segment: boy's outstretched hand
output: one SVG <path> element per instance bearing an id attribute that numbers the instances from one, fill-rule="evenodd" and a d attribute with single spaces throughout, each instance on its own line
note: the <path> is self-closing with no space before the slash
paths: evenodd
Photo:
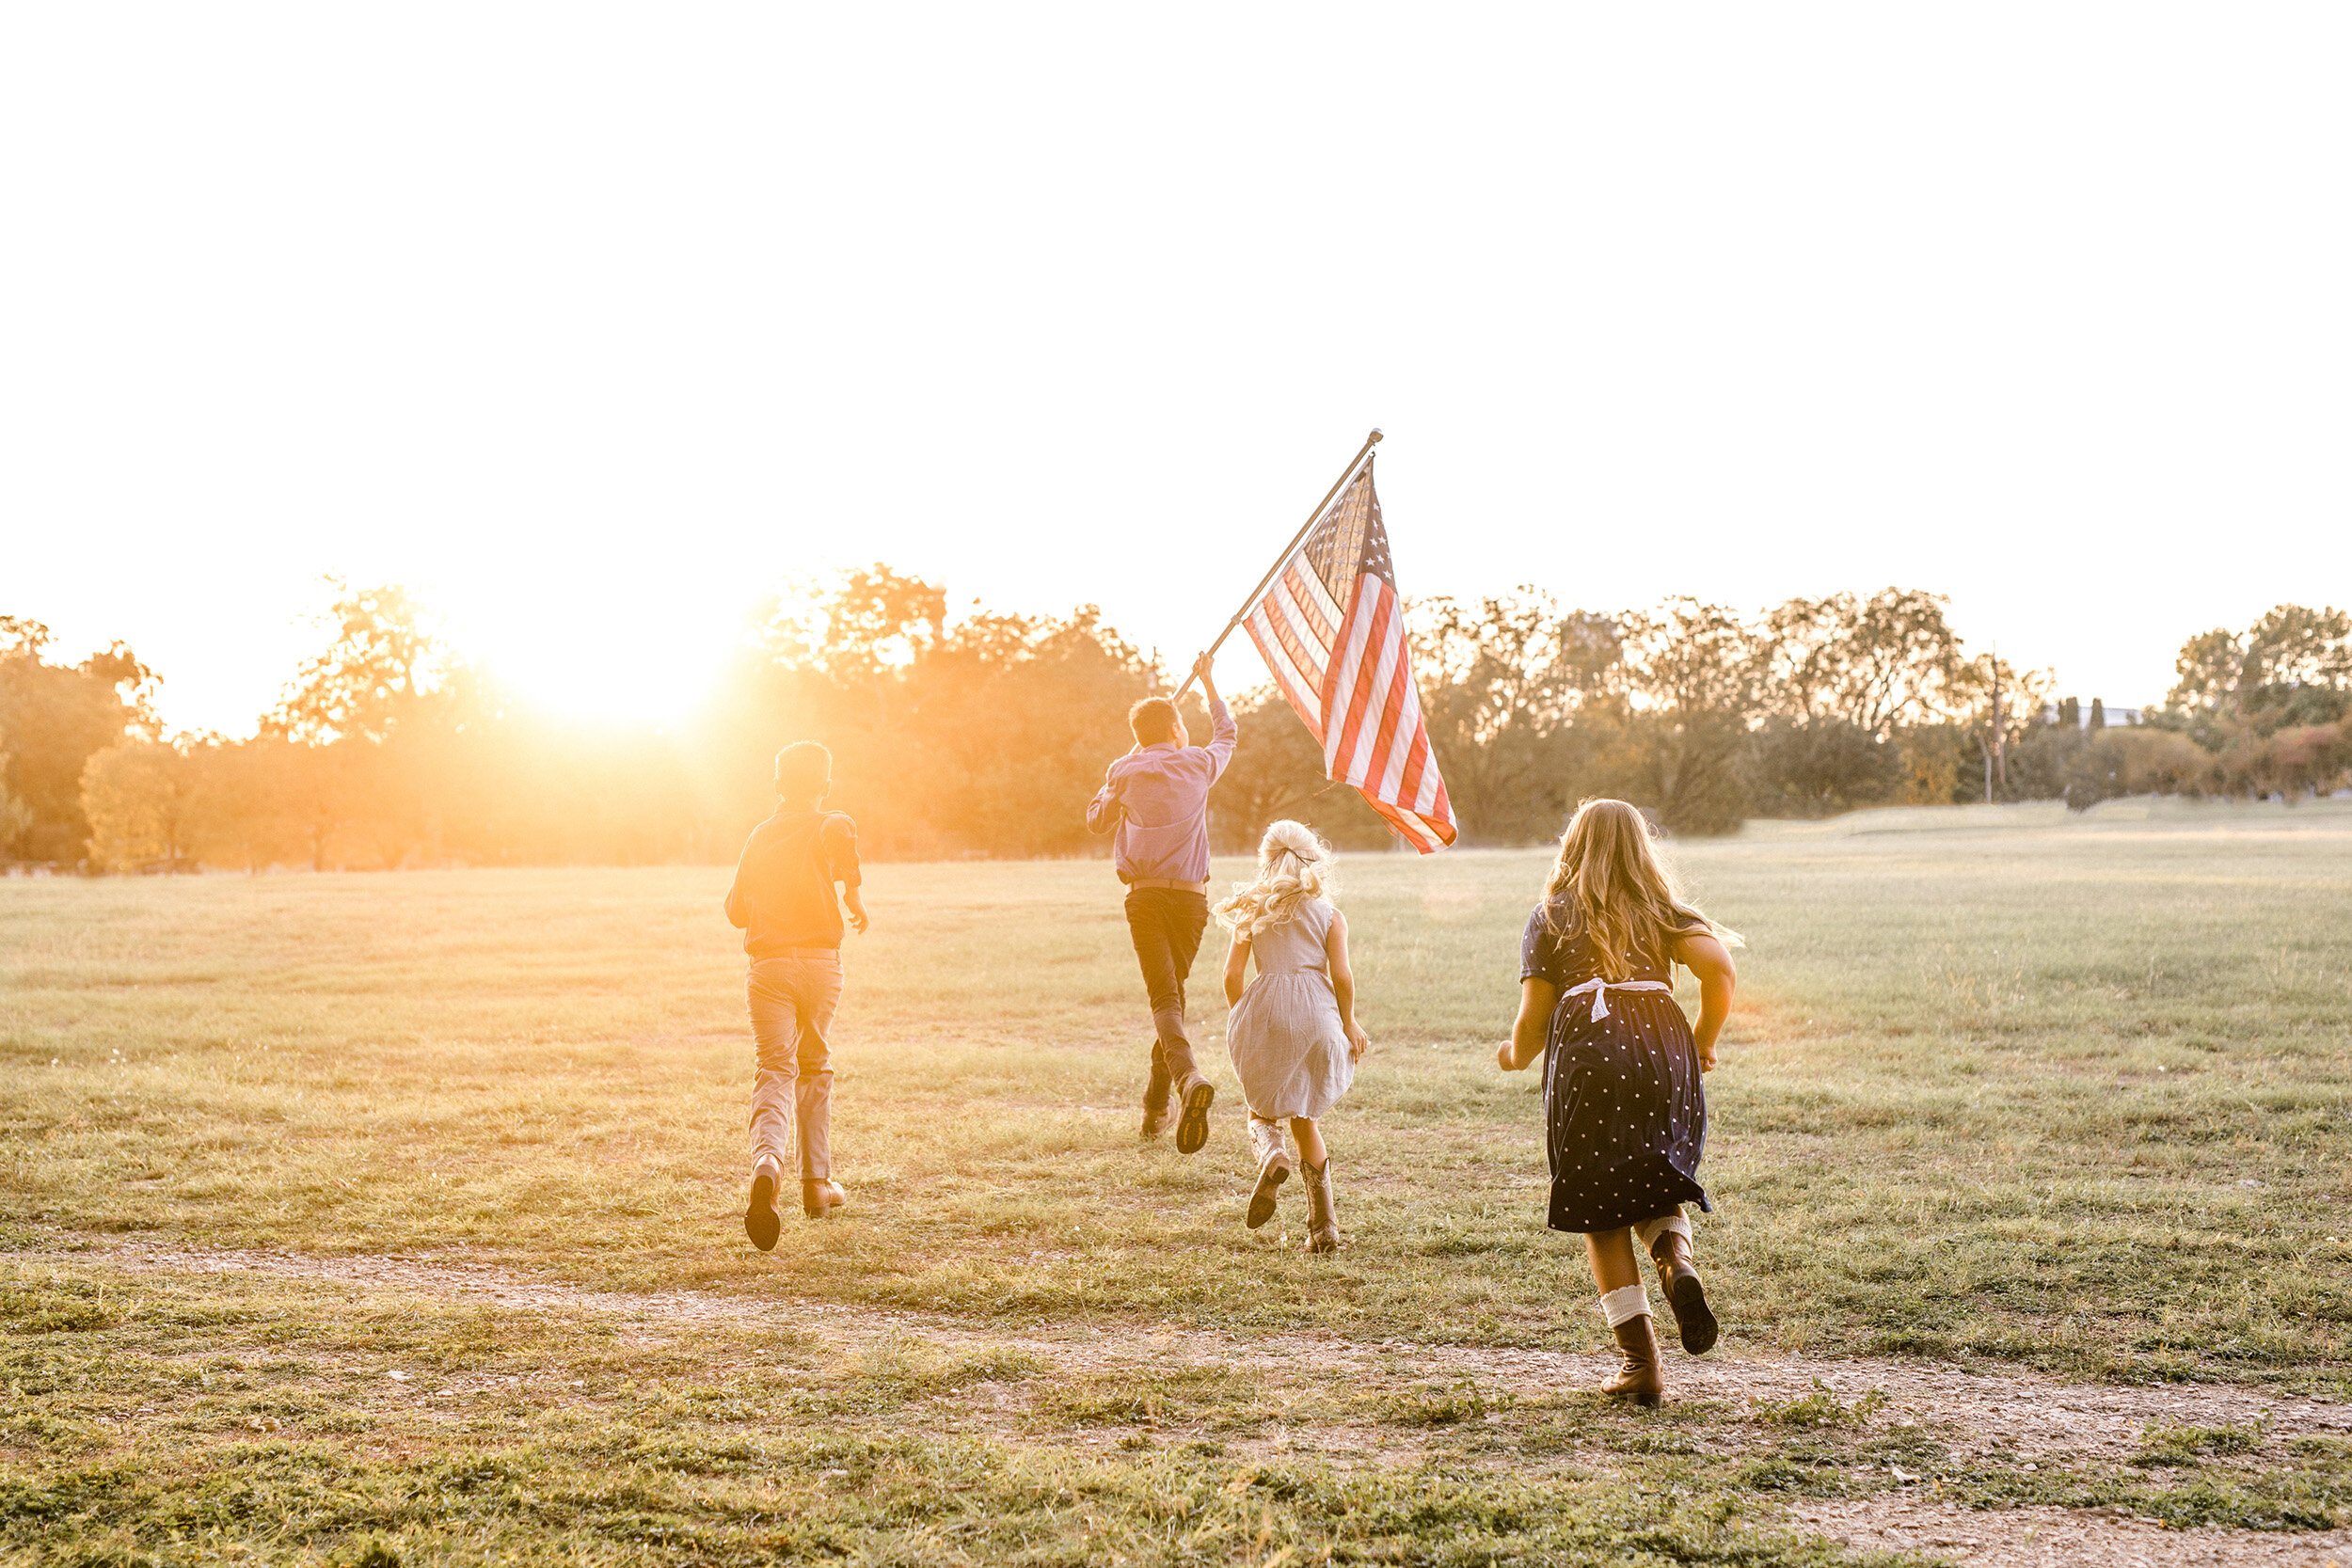
<path id="1" fill-rule="evenodd" d="M 1197 657 L 1192 673 L 1200 681 L 1206 695 L 1213 698 L 1216 695 L 1213 675 L 1214 653 L 1204 652 Z"/>
<path id="2" fill-rule="evenodd" d="M 863 906 L 861 890 L 855 887 L 844 889 L 843 901 L 852 928 L 861 935 L 866 931 L 869 922 L 867 913 Z"/>

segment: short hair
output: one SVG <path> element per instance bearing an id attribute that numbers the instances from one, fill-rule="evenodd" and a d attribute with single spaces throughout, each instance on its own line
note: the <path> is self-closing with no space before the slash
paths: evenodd
<path id="1" fill-rule="evenodd" d="M 1167 698 L 1154 696 L 1139 700 L 1129 710 L 1128 722 L 1138 743 L 1149 744 L 1173 738 L 1179 721 L 1179 713 L 1174 704 Z"/>
<path id="2" fill-rule="evenodd" d="M 777 795 L 794 799 L 806 799 L 823 794 L 831 782 L 832 755 L 828 749 L 817 742 L 802 741 L 785 747 L 774 758 L 774 784 Z"/>

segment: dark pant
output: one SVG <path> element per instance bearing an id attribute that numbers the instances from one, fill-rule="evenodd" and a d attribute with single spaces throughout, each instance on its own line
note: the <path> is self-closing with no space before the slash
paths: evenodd
<path id="1" fill-rule="evenodd" d="M 1176 888 L 1133 888 L 1126 895 L 1125 909 L 1132 940 L 1148 992 L 1155 1031 L 1149 1097 L 1155 1102 L 1171 1082 L 1179 1083 L 1195 1072 L 1191 1045 L 1184 1030 L 1184 986 L 1200 946 L 1208 913 L 1206 897 L 1201 892 Z"/>

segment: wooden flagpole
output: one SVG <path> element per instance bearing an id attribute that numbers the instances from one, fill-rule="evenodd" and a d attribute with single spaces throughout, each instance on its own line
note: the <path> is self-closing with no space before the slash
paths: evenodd
<path id="1" fill-rule="evenodd" d="M 1235 628 L 1244 623 L 1275 575 L 1281 569 L 1347 481 L 1355 475 L 1374 447 L 1383 438 L 1383 432 L 1375 427 L 1369 434 L 1362 447 L 1252 590 L 1204 655 L 1213 656 Z M 1191 690 L 1197 673 L 1190 673 L 1170 701 L 1179 702 Z"/>

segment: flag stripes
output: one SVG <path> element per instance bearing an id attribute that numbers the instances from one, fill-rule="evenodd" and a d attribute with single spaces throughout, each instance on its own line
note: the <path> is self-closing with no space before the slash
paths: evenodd
<path id="1" fill-rule="evenodd" d="M 1282 692 L 1325 751 L 1326 777 L 1356 786 L 1390 825 L 1422 854 L 1454 842 L 1456 823 L 1431 750 L 1411 672 L 1402 597 L 1397 593 L 1368 455 L 1355 476 L 1320 517 L 1244 622 Z"/>

